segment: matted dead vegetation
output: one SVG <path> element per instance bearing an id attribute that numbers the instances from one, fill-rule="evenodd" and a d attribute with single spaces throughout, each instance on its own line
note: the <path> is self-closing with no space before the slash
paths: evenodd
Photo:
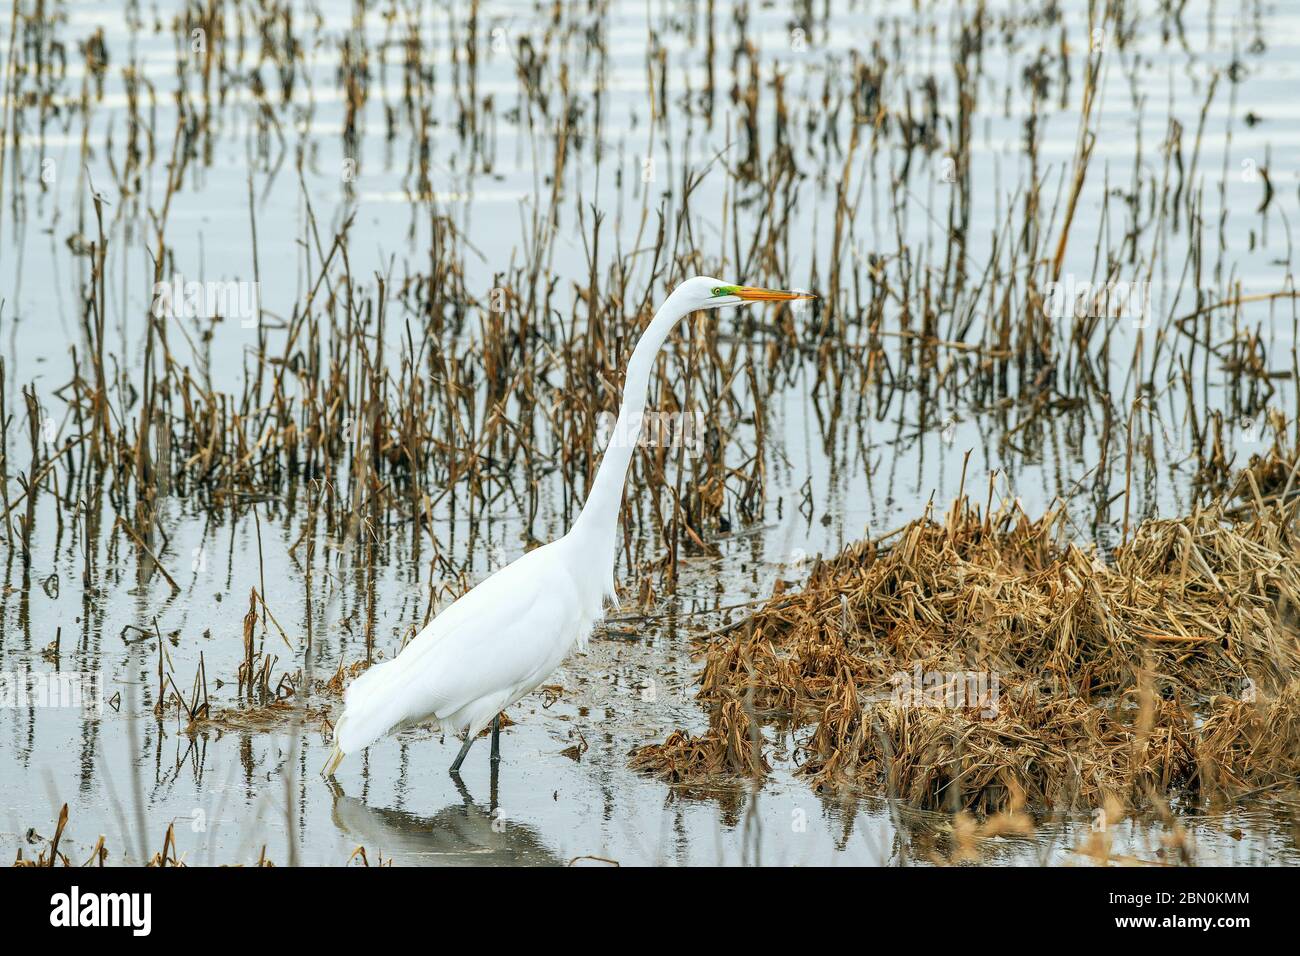
<path id="1" fill-rule="evenodd" d="M 1075 544 L 1067 513 L 1059 508 L 1033 521 L 1017 508 L 984 513 L 962 496 L 941 519 L 927 513 L 884 542 L 860 542 L 816 566 L 801 592 L 777 594 L 742 624 L 715 635 L 707 647 L 699 697 L 710 709 L 710 729 L 698 738 L 680 732 L 632 754 L 632 766 L 677 782 L 697 782 L 717 774 L 760 775 L 767 767 L 762 753 L 741 754 L 757 723 L 780 714 L 794 721 L 798 770 L 820 788 L 852 783 L 882 789 L 921 807 L 997 812 L 1027 802 L 1030 807 L 1143 806 L 1180 796 L 1217 800 L 1295 782 L 1300 771 L 1300 645 L 1295 624 L 1300 598 L 1300 559 L 1295 528 L 1297 501 L 1285 476 L 1266 497 L 1257 476 L 1295 473 L 1295 459 L 1274 454 L 1242 472 L 1243 503 L 1228 498 L 1180 519 L 1143 521 L 1109 557 Z M 968 674 L 986 675 L 983 698 L 963 694 L 960 682 Z M 897 693 L 914 674 L 941 675 L 915 695 Z"/>

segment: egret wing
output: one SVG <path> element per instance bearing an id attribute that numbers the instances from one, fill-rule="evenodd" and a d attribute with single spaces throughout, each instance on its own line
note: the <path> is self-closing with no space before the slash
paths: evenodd
<path id="1" fill-rule="evenodd" d="M 346 707 L 336 731 L 336 740 L 346 754 L 357 751 L 400 725 L 436 718 L 443 721 L 480 702 L 486 710 L 499 709 L 541 682 L 563 658 L 582 624 L 572 582 L 560 565 L 543 561 L 540 549 L 521 558 L 484 581 L 448 607 L 391 661 L 374 666 L 350 685 L 345 696 Z"/>

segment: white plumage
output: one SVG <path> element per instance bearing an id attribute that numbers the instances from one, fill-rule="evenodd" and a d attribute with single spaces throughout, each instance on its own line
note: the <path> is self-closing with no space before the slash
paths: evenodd
<path id="1" fill-rule="evenodd" d="M 603 594 L 585 592 L 572 572 L 572 544 L 567 536 L 526 554 L 489 577 L 441 612 L 395 659 L 376 665 L 358 677 L 345 691 L 345 711 L 335 728 L 335 744 L 345 754 L 357 752 L 388 732 L 427 722 L 454 734 L 478 736 L 497 714 L 544 683 L 575 643 L 582 645 L 601 614 Z"/>
<path id="2" fill-rule="evenodd" d="M 333 752 L 322 773 L 329 777 L 346 755 L 360 751 L 385 735 L 425 722 L 466 738 L 452 770 L 456 772 L 473 739 L 491 723 L 494 727 L 493 760 L 497 759 L 494 719 L 506 708 L 542 685 L 575 645 L 582 646 L 604 612 L 605 600 L 614 598 L 613 576 L 618 520 L 627 470 L 635 448 L 654 359 L 671 329 L 689 312 L 759 300 L 791 300 L 813 296 L 730 285 L 709 277 L 696 277 L 679 285 L 652 319 L 629 360 L 618 422 L 579 518 L 566 536 L 515 559 L 448 606 L 392 660 L 373 666 L 346 689 L 344 710 L 335 727 Z"/>

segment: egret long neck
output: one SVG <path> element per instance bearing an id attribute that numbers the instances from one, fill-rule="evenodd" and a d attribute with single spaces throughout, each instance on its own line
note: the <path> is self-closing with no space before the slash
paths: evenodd
<path id="1" fill-rule="evenodd" d="M 671 296 L 655 315 L 638 342 L 627 365 L 619 415 L 586 501 L 570 533 L 592 549 L 593 558 L 603 562 L 608 558 L 612 584 L 612 575 L 617 527 L 626 475 L 636 446 L 647 398 L 650 378 L 656 356 L 671 330 L 688 311 L 673 303 Z"/>

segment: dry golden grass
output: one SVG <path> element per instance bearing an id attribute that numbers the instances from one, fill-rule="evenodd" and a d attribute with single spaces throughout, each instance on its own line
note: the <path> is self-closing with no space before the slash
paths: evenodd
<path id="1" fill-rule="evenodd" d="M 1017 510 L 984 516 L 963 497 L 940 521 L 929 515 L 906 526 L 888 547 L 860 542 L 816 566 L 802 592 L 777 594 L 745 622 L 707 645 L 699 698 L 711 709 L 709 731 L 695 739 L 676 731 L 666 742 L 635 751 L 632 766 L 680 783 L 719 774 L 762 775 L 767 765 L 757 748 L 741 759 L 739 741 L 755 739 L 739 700 L 753 699 L 755 716 L 787 715 L 795 722 L 799 771 L 820 788 L 851 783 L 882 789 L 921 807 L 1001 812 L 1024 800 L 1032 807 L 1097 807 L 1112 799 L 1134 808 L 1175 793 L 1213 799 L 1294 782 L 1300 770 L 1300 652 L 1294 612 L 1300 605 L 1300 568 L 1295 529 L 1297 503 L 1272 460 L 1253 463 L 1238 485 L 1251 491 L 1240 508 L 1220 504 L 1179 519 L 1144 521 L 1114 553 L 1112 564 L 1069 541 L 1065 514 L 1057 509 L 1033 521 Z M 980 673 L 996 679 L 995 702 L 960 695 L 942 707 L 896 696 L 896 674 L 928 673 Z M 1272 496 L 1260 494 L 1258 476 L 1268 474 Z"/>

